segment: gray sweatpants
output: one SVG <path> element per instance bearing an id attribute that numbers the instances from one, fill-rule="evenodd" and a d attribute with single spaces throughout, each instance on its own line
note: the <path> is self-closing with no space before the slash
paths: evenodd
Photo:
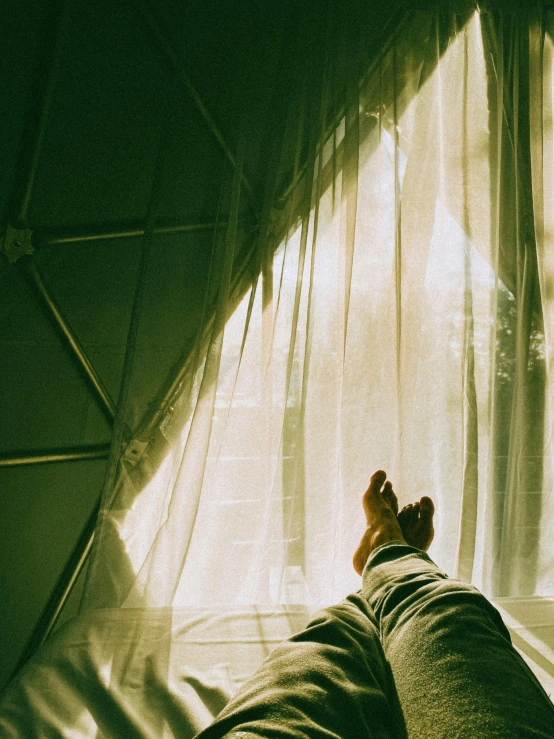
<path id="1" fill-rule="evenodd" d="M 339 604 L 319 612 L 303 631 L 277 647 L 217 718 L 198 738 L 232 737 L 374 739 L 413 739 L 501 737 L 505 739 L 529 737 L 554 739 L 554 706 L 513 645 L 499 613 L 477 589 L 445 575 L 424 552 L 402 542 L 392 542 L 373 551 L 364 569 L 362 590 Z"/>

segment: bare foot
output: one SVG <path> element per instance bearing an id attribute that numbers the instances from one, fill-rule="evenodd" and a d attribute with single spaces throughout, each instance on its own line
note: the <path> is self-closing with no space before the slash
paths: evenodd
<path id="1" fill-rule="evenodd" d="M 369 486 L 363 497 L 363 505 L 367 523 L 367 527 L 353 558 L 353 567 L 360 576 L 368 558 L 372 551 L 378 546 L 396 540 L 405 540 L 397 515 L 398 511 L 398 504 L 390 482 L 385 483 L 386 475 L 384 471 L 378 470 L 371 478 Z"/>
<path id="2" fill-rule="evenodd" d="M 361 575 L 366 562 L 373 549 L 382 544 L 396 540 L 404 540 L 407 544 L 427 552 L 434 536 L 433 518 L 434 506 L 432 499 L 424 495 L 419 502 L 405 506 L 399 513 L 397 497 L 389 480 L 385 484 L 386 472 L 378 471 L 372 476 L 370 485 L 363 498 L 363 503 L 367 524 L 367 528 L 353 558 L 353 564 L 357 573 Z"/>
<path id="3" fill-rule="evenodd" d="M 405 539 L 408 544 L 424 551 L 427 551 L 434 538 L 434 529 L 433 525 L 434 505 L 431 498 L 424 496 L 417 503 L 406 505 L 398 515 L 398 519 Z"/>

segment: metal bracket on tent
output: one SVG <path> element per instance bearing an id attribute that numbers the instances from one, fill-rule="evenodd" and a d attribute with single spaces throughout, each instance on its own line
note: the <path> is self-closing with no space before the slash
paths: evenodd
<path id="1" fill-rule="evenodd" d="M 137 439 L 132 439 L 125 449 L 122 456 L 124 460 L 133 464 L 138 463 L 144 454 L 150 442 Z"/>
<path id="2" fill-rule="evenodd" d="M 8 224 L 4 236 L 1 249 L 11 263 L 15 262 L 22 256 L 31 254 L 35 251 L 32 245 L 32 233 L 30 229 L 26 228 L 17 229 Z"/>

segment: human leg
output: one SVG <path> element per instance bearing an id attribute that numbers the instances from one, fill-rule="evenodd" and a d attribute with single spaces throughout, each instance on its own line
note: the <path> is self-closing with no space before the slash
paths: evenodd
<path id="1" fill-rule="evenodd" d="M 401 532 L 390 530 L 374 544 L 376 527 L 372 522 L 389 521 L 390 515 L 381 516 L 380 507 L 386 506 L 394 512 L 394 498 L 384 490 L 382 496 L 363 496 L 369 525 L 353 563 L 357 569 L 366 555 L 362 590 L 377 618 L 384 652 L 392 670 L 410 739 L 505 737 L 553 739 L 554 735 L 554 707 L 525 663 L 512 645 L 509 634 L 498 612 L 486 598 L 473 586 L 450 578 L 436 566 L 424 551 L 410 544 L 409 529 L 425 542 L 425 530 L 432 532 L 432 505 L 424 501 L 410 513 L 400 516 Z"/>
<path id="2" fill-rule="evenodd" d="M 359 595 L 351 595 L 344 602 L 318 612 L 304 630 L 277 647 L 225 708 L 213 724 L 198 735 L 197 739 L 213 739 L 222 737 L 314 739 L 402 739 L 407 736 L 389 668 L 385 661 L 374 617 L 365 599 Z"/>

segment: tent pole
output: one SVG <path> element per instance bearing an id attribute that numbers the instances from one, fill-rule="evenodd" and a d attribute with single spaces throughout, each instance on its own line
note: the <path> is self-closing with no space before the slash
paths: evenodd
<path id="1" fill-rule="evenodd" d="M 170 373 L 155 399 L 143 416 L 128 446 L 129 452 L 133 454 L 133 449 L 139 450 L 143 442 L 148 441 L 150 437 L 161 421 L 168 407 L 178 392 L 183 381 L 191 369 L 191 354 L 194 344 L 194 340 L 187 344 L 176 365 L 174 371 Z M 237 274 L 233 280 L 231 291 L 233 295 L 239 288 L 241 283 L 248 274 L 248 267 L 256 251 L 256 240 L 248 252 L 242 268 Z M 208 322 L 205 328 L 210 331 L 213 320 L 213 316 Z"/>
<path id="2" fill-rule="evenodd" d="M 56 236 L 45 236 L 39 241 L 42 247 L 74 243 L 79 243 L 103 240 L 109 240 L 123 238 L 130 238 L 143 237 L 145 234 L 145 230 L 141 228 L 136 229 L 116 230 L 98 233 L 90 233 L 72 234 Z M 153 228 L 154 235 L 163 234 L 171 234 L 204 231 L 211 231 L 217 228 L 227 228 L 227 222 L 220 223 L 207 223 L 187 224 Z"/>
<path id="3" fill-rule="evenodd" d="M 187 72 L 176 53 L 153 17 L 144 0 L 135 0 L 135 4 L 139 9 L 150 28 L 160 48 L 181 80 L 215 138 L 232 166 L 235 170 L 237 166 L 235 158 L 215 121 L 205 105 L 197 90 L 193 85 Z M 254 213 L 257 213 L 254 205 L 252 188 L 244 173 L 241 173 L 241 181 L 247 193 Z"/>
<path id="4" fill-rule="evenodd" d="M 91 552 L 100 508 L 100 500 L 92 512 L 64 568 L 26 647 L 13 675 L 17 673 L 54 630 L 56 623 Z M 118 449 L 123 436 L 127 429 L 124 416 L 126 395 L 131 377 L 134 346 L 138 330 L 139 314 L 150 247 L 150 241 L 147 237 L 147 244 L 143 251 L 128 337 L 126 355 L 124 364 L 117 417 L 113 414 L 114 426 L 111 445 L 109 450 L 105 484 L 109 488 L 113 484 L 119 455 Z M 107 393 L 100 395 L 103 387 L 92 366 L 49 295 L 34 264 L 30 265 L 30 273 L 47 304 L 71 346 L 82 363 L 89 376 L 104 403 L 109 399 Z"/>
<path id="5" fill-rule="evenodd" d="M 40 115 L 36 129 L 34 147 L 28 166 L 26 180 L 15 219 L 15 225 L 19 227 L 28 225 L 29 210 L 40 159 L 45 138 L 46 130 L 50 116 L 63 49 L 66 26 L 68 19 L 68 0 L 64 0 L 56 20 L 57 26 L 54 30 L 54 37 L 53 48 L 46 82 L 41 103 Z"/>
<path id="6" fill-rule="evenodd" d="M 29 659 L 51 634 L 77 580 L 85 565 L 92 546 L 99 510 L 99 504 L 97 504 L 88 519 L 83 530 L 59 579 L 57 585 L 53 591 L 41 616 L 12 675 L 12 677 L 20 670 Z"/>
<path id="7" fill-rule="evenodd" d="M 32 260 L 28 267 L 29 274 L 33 282 L 66 339 L 95 390 L 100 401 L 111 421 L 113 421 L 115 414 L 115 405 L 107 390 L 100 379 L 85 352 L 62 315 L 48 291 L 35 264 Z"/>
<path id="8" fill-rule="evenodd" d="M 130 452 L 132 452 L 134 442 L 140 443 L 147 440 L 163 418 L 168 406 L 178 391 L 180 386 L 190 369 L 191 353 L 193 346 L 192 342 L 188 342 L 177 364 L 174 372 L 168 376 L 158 395 L 144 415 L 129 445 Z"/>
<path id="9" fill-rule="evenodd" d="M 0 468 L 15 467 L 73 461 L 82 461 L 107 458 L 110 449 L 109 445 L 94 446 L 51 450 L 42 452 L 30 451 L 0 456 Z"/>

